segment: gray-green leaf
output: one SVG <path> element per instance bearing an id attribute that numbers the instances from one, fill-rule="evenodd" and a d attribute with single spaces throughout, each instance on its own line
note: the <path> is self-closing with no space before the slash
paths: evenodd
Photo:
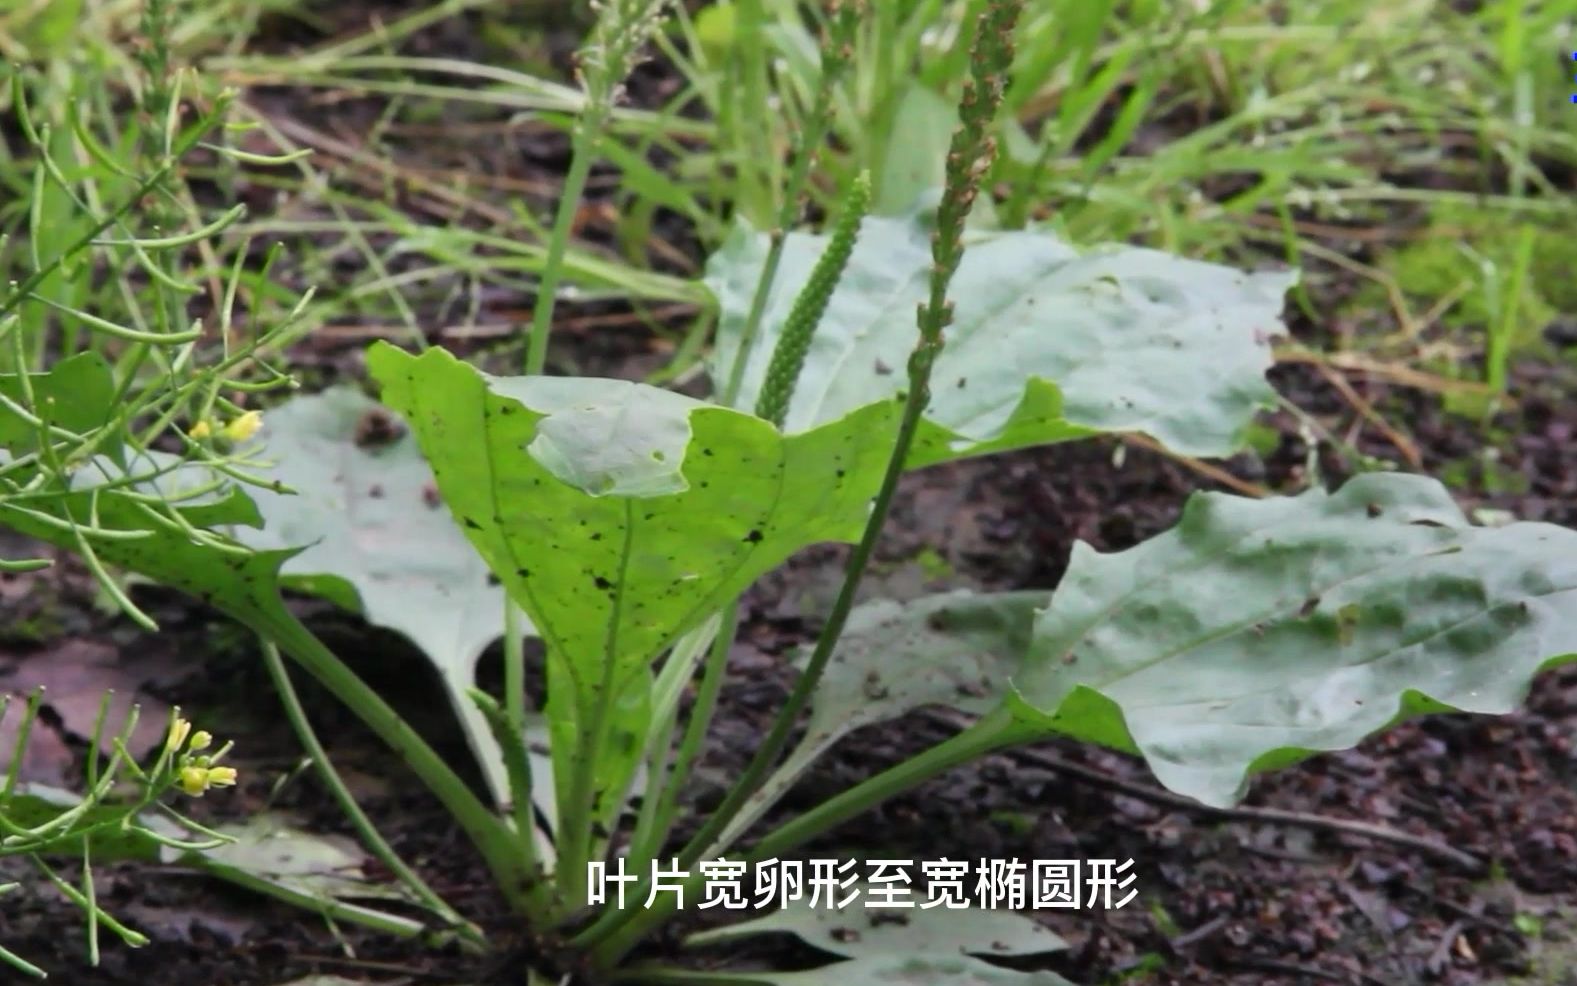
<path id="1" fill-rule="evenodd" d="M 910 460 L 915 466 L 1002 449 L 1064 441 L 1100 432 L 1144 432 L 1185 455 L 1225 455 L 1238 450 L 1253 414 L 1275 396 L 1263 376 L 1271 363 L 1270 340 L 1285 331 L 1278 316 L 1294 273 L 1248 273 L 1146 249 L 1117 246 L 1080 252 L 1046 232 L 1006 232 L 973 237 L 951 289 L 956 314 L 932 377 L 933 398 Z M 920 219 L 871 218 L 862 227 L 861 238 L 814 340 L 785 423 L 790 432 L 807 429 L 901 392 L 907 385 L 904 366 L 916 339 L 915 314 L 932 264 L 928 229 Z M 740 228 L 708 264 L 707 280 L 722 310 L 713 373 L 732 365 L 769 240 Z M 790 234 L 760 334 L 752 352 L 738 406 L 752 406 L 789 307 L 826 243 L 822 235 Z"/>
<path id="2" fill-rule="evenodd" d="M 926 705 L 945 705 L 980 715 L 999 704 L 1028 647 L 1035 612 L 1050 596 L 1045 590 L 984 594 L 961 590 L 924 597 L 907 604 L 885 599 L 862 604 L 853 611 L 814 695 L 804 738 L 749 801 L 719 839 L 719 849 L 732 844 L 803 775 L 810 766 L 843 737 L 859 728 L 899 717 Z"/>
<path id="3" fill-rule="evenodd" d="M 1067 947 L 1066 942 L 1043 925 L 1014 911 L 979 908 L 906 908 L 897 910 L 862 906 L 869 886 L 860 886 L 862 897 L 848 908 L 813 907 L 803 898 L 763 917 L 691 936 L 688 944 L 703 945 L 768 933 L 790 933 L 812 946 L 835 955 L 853 959 L 921 955 L 953 955 L 1016 956 L 1058 951 Z"/>
<path id="4" fill-rule="evenodd" d="M 352 386 L 294 399 L 268 413 L 261 439 L 270 474 L 293 493 L 254 489 L 250 494 L 265 522 L 261 530 L 237 529 L 237 538 L 256 548 L 301 548 L 281 569 L 290 586 L 323 595 L 364 614 L 369 622 L 399 631 L 423 651 L 437 669 L 497 800 L 508 799 L 501 757 L 491 732 L 464 692 L 474 684 L 475 665 L 485 648 L 503 634 L 504 592 L 489 580 L 488 569 L 438 498 L 429 467 L 403 422 Z"/>
<path id="5" fill-rule="evenodd" d="M 1011 704 L 1035 727 L 1142 753 L 1163 784 L 1212 805 L 1226 805 L 1241 796 L 1249 772 L 1295 761 L 1309 752 L 1344 749 L 1400 718 L 1426 711 L 1509 712 L 1522 701 L 1535 672 L 1577 658 L 1577 532 L 1549 524 L 1518 523 L 1496 528 L 1472 527 L 1440 483 L 1418 476 L 1376 473 L 1355 478 L 1334 495 L 1315 490 L 1294 498 L 1256 500 L 1218 494 L 1195 495 L 1176 528 L 1131 550 L 1102 556 L 1080 543 L 1048 609 L 1037 617 L 1034 642 Z"/>

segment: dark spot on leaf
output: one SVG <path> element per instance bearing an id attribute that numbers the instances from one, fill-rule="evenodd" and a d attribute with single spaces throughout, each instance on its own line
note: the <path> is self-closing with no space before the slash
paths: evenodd
<path id="1" fill-rule="evenodd" d="M 426 506 L 430 508 L 437 508 L 441 503 L 441 498 L 438 490 L 433 483 L 428 483 L 423 485 L 422 494 L 422 499 Z"/>
<path id="2" fill-rule="evenodd" d="M 612 582 L 601 576 L 596 576 L 593 581 L 598 590 L 607 591 L 612 588 Z"/>
<path id="3" fill-rule="evenodd" d="M 866 670 L 866 699 L 878 700 L 888 698 L 888 689 L 882 682 L 882 675 L 878 675 L 874 670 Z"/>
<path id="4" fill-rule="evenodd" d="M 1383 513 L 1383 509 L 1379 504 L 1370 502 L 1366 507 L 1366 512 L 1368 517 L 1373 518 L 1379 517 Z"/>
<path id="5" fill-rule="evenodd" d="M 356 422 L 353 441 L 359 447 L 368 448 L 385 446 L 401 438 L 405 433 L 405 426 L 388 412 L 380 408 L 372 408 L 365 412 Z"/>
<path id="6" fill-rule="evenodd" d="M 377 484 L 375 484 L 369 488 L 367 495 L 373 499 L 381 499 L 384 495 L 384 490 L 382 486 Z"/>
<path id="7" fill-rule="evenodd" d="M 1438 528 L 1445 528 L 1447 525 L 1435 520 L 1426 518 L 1418 518 L 1409 522 L 1411 525 Z"/>
<path id="8" fill-rule="evenodd" d="M 521 578 L 530 578 L 530 573 L 528 569 L 523 567 L 516 570 L 516 575 Z"/>
<path id="9" fill-rule="evenodd" d="M 1298 613 L 1299 618 L 1307 618 L 1315 612 L 1320 603 L 1320 596 L 1312 596 L 1305 600 Z"/>
<path id="10" fill-rule="evenodd" d="M 501 580 L 493 573 L 489 572 L 487 576 L 487 584 L 490 586 L 497 586 L 501 584 Z"/>
<path id="11" fill-rule="evenodd" d="M 753 529 L 745 536 L 744 541 L 754 544 L 759 543 L 763 540 L 763 535 L 759 529 Z"/>
<path id="12" fill-rule="evenodd" d="M 468 528 L 474 530 L 480 530 L 483 528 L 475 520 L 469 517 L 462 518 L 464 525 Z"/>

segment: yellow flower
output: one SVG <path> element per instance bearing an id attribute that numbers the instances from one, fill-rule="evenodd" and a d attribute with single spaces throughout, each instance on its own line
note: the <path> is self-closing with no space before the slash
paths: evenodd
<path id="1" fill-rule="evenodd" d="M 190 796 L 199 797 L 212 787 L 226 787 L 235 785 L 238 774 L 235 768 L 216 765 L 234 745 L 227 743 L 211 755 L 203 752 L 213 744 L 213 735 L 205 730 L 192 731 L 192 724 L 177 713 L 171 727 L 167 745 L 167 753 L 180 752 L 174 764 L 174 783 Z"/>
<path id="2" fill-rule="evenodd" d="M 197 762 L 191 762 L 181 768 L 178 775 L 178 784 L 189 795 L 200 798 L 210 787 L 227 787 L 236 785 L 238 774 L 237 769 L 226 766 L 204 766 Z"/>
<path id="3" fill-rule="evenodd" d="M 232 442 L 242 442 L 254 436 L 262 426 L 262 415 L 260 411 L 252 410 L 244 413 L 225 426 L 222 431 L 223 436 Z"/>
<path id="4" fill-rule="evenodd" d="M 213 431 L 212 426 L 208 420 L 200 420 L 190 427 L 188 431 L 189 437 L 195 440 L 202 440 L 211 437 Z"/>
<path id="5" fill-rule="evenodd" d="M 179 772 L 178 782 L 183 790 L 190 796 L 200 796 L 209 788 L 209 781 L 210 769 L 193 765 L 184 766 Z"/>
<path id="6" fill-rule="evenodd" d="M 167 748 L 173 751 L 181 748 L 190 733 L 192 724 L 187 720 L 177 715 L 172 722 L 167 743 Z"/>

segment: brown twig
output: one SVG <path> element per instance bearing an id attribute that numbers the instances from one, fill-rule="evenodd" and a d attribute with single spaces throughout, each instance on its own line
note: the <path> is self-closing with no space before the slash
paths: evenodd
<path id="1" fill-rule="evenodd" d="M 1364 419 L 1377 429 L 1402 455 L 1410 467 L 1416 470 L 1423 470 L 1423 460 L 1415 443 L 1407 436 L 1394 427 L 1379 414 L 1370 402 L 1361 396 L 1343 375 L 1326 363 L 1316 363 L 1316 369 L 1326 380 L 1354 409 Z"/>
<path id="2" fill-rule="evenodd" d="M 1217 483 L 1249 496 L 1260 498 L 1268 497 L 1271 493 L 1265 487 L 1240 478 L 1217 466 L 1199 459 L 1172 452 L 1158 442 L 1141 433 L 1132 433 L 1121 436 L 1127 444 L 1160 454 L 1175 461 Z"/>

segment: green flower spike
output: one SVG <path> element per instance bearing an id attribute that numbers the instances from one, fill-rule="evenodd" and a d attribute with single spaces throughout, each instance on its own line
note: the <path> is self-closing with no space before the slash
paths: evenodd
<path id="1" fill-rule="evenodd" d="M 842 212 L 831 234 L 830 241 L 795 300 L 773 353 L 756 408 L 756 415 L 781 427 L 790 403 L 812 339 L 847 265 L 858 236 L 860 224 L 869 206 L 871 191 L 870 174 L 862 172 L 853 181 L 844 200 Z"/>

